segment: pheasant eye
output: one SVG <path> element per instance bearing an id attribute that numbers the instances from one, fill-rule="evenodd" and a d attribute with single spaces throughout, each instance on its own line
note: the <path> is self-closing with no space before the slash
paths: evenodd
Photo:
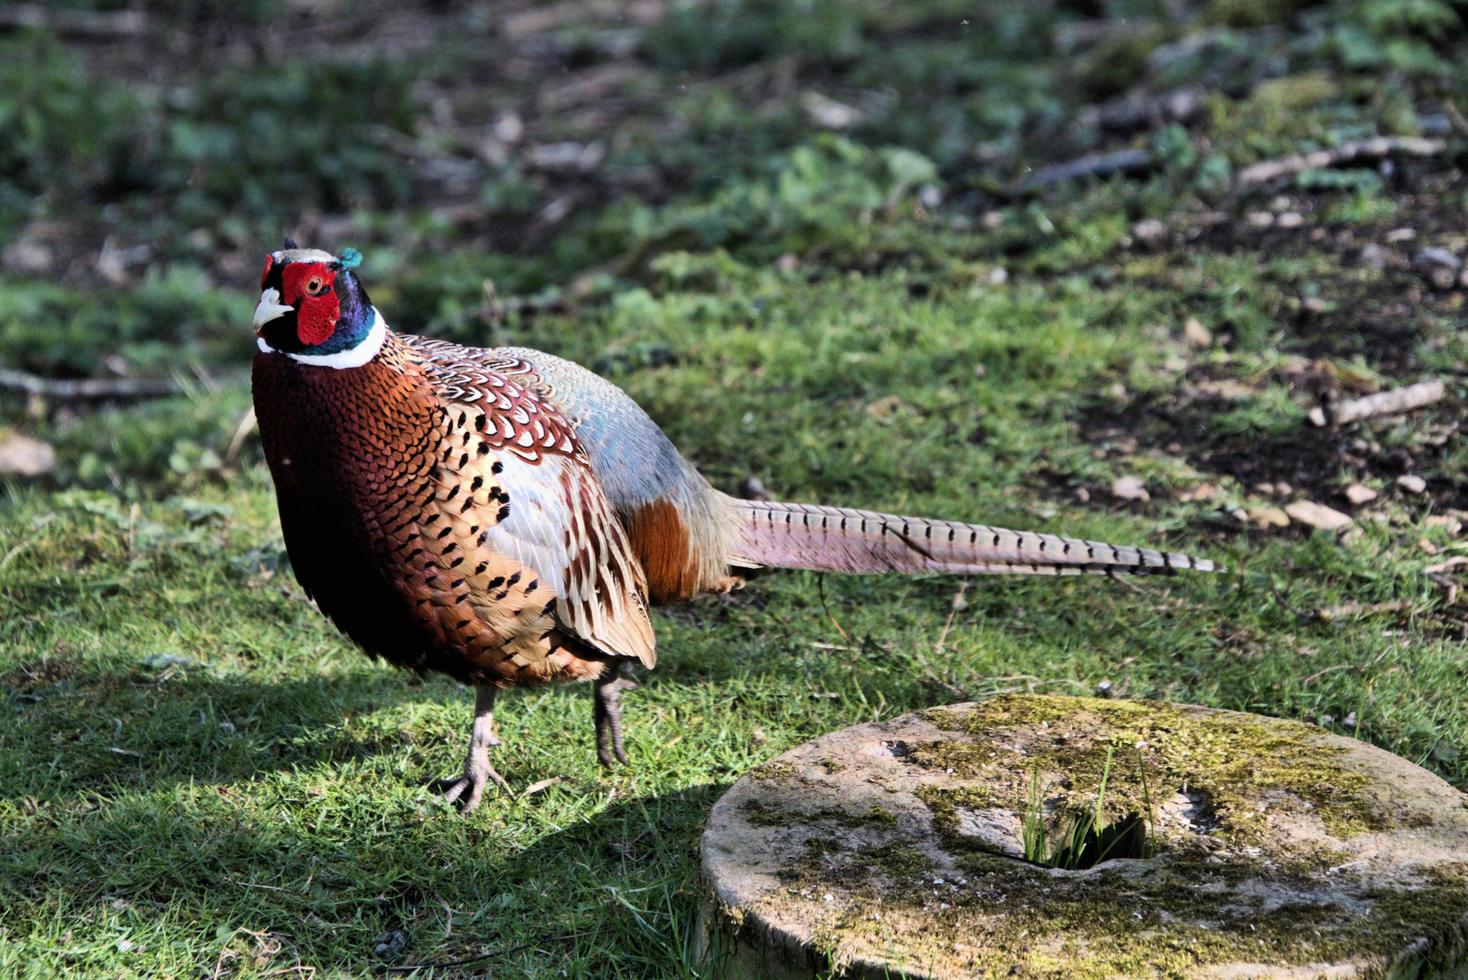
<path id="1" fill-rule="evenodd" d="M 307 292 L 314 296 L 320 295 L 324 290 L 325 284 L 321 277 L 313 277 L 306 283 L 306 288 Z"/>

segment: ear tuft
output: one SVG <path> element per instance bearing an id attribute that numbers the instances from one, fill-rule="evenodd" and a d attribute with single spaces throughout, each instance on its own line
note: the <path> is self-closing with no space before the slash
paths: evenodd
<path id="1" fill-rule="evenodd" d="M 285 237 L 283 243 L 283 248 L 289 250 L 294 250 L 299 248 L 296 242 L 290 237 Z"/>
<path id="2" fill-rule="evenodd" d="M 360 266 L 363 260 L 363 256 L 357 249 L 348 247 L 341 251 L 332 266 L 341 270 L 350 270 Z"/>

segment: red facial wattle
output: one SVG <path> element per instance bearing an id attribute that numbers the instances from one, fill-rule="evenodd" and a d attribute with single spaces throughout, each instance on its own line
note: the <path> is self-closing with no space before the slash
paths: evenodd
<path id="1" fill-rule="evenodd" d="M 303 346 L 321 345 L 333 335 L 340 316 L 340 303 L 334 288 L 335 272 L 324 263 L 292 263 L 285 266 L 282 273 L 282 302 L 297 307 L 297 336 Z"/>
<path id="2" fill-rule="evenodd" d="M 274 258 L 273 254 L 267 254 L 264 267 L 261 274 L 260 281 L 260 289 L 263 291 L 271 270 L 274 264 Z"/>

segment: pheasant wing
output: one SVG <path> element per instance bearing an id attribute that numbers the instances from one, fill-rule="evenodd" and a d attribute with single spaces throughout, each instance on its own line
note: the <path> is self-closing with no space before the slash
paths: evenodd
<path id="1" fill-rule="evenodd" d="M 532 571 L 554 585 L 556 621 L 566 630 L 605 655 L 635 657 L 650 668 L 655 662 L 655 640 L 647 609 L 645 576 L 570 421 L 533 389 L 500 371 L 490 352 L 438 342 L 414 344 L 421 365 L 444 404 L 449 428 L 440 480 L 451 518 L 471 509 L 494 519 L 474 537 L 474 545 Z M 464 488 L 463 497 L 455 496 L 454 484 Z M 494 602 L 493 592 L 479 601 Z"/>
<path id="2" fill-rule="evenodd" d="M 642 569 L 633 558 L 624 529 L 613 516 L 601 486 L 582 461 L 573 458 L 549 456 L 533 463 L 509 452 L 498 476 L 502 492 L 509 497 L 508 514 L 487 532 L 487 544 L 498 554 L 506 555 L 556 581 L 556 620 L 566 629 L 602 653 L 635 657 L 650 668 L 656 660 L 655 639 L 646 604 Z"/>

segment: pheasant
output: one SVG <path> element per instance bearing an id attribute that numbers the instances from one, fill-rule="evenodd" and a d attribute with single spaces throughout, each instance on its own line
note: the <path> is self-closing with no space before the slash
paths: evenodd
<path id="1" fill-rule="evenodd" d="M 738 586 L 744 573 L 763 566 L 840 572 L 1098 574 L 1211 570 L 1211 562 L 1182 555 L 1046 534 L 836 507 L 737 499 L 713 489 L 636 403 L 616 386 L 566 359 L 524 348 L 479 349 L 393 332 L 371 302 L 356 272 L 361 254 L 300 248 L 289 240 L 265 260 L 253 322 L 257 340 L 251 383 L 262 445 L 277 492 L 281 529 L 296 578 L 324 614 L 368 653 L 414 671 L 445 673 L 477 690 L 471 740 L 462 774 L 440 782 L 447 800 L 472 811 L 489 783 L 507 787 L 490 762 L 495 695 L 505 688 L 559 681 L 592 681 L 596 752 L 603 766 L 626 762 L 620 711 L 622 693 L 636 686 L 630 665 L 655 666 L 656 644 L 648 607 Z"/>

